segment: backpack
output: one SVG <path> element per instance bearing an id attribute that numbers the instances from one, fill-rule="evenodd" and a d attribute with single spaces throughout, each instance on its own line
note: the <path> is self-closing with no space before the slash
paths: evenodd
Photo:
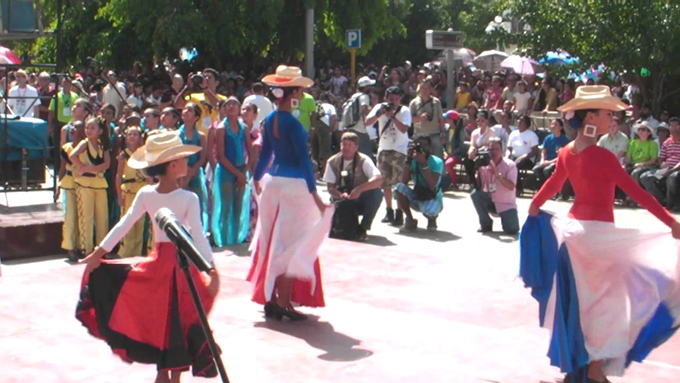
<path id="1" fill-rule="evenodd" d="M 359 100 L 363 93 L 356 93 L 349 99 L 343 104 L 342 119 L 341 121 L 344 128 L 348 129 L 356 125 L 360 121 L 361 117 L 361 108 Z"/>
<path id="2" fill-rule="evenodd" d="M 349 200 L 344 200 L 336 202 L 336 208 L 332 220 L 332 225 L 330 235 L 331 238 L 346 240 L 356 240 L 359 227 L 359 218 L 353 201 Z"/>

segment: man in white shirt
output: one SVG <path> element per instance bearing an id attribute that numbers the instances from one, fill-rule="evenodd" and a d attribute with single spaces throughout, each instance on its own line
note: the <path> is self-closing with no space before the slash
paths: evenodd
<path id="1" fill-rule="evenodd" d="M 509 137 L 511 133 L 517 130 L 517 126 L 511 125 L 512 116 L 512 112 L 500 112 L 497 117 L 500 123 L 495 125 L 490 128 L 496 133 L 497 137 L 501 138 L 502 144 L 503 153 L 507 152 Z"/>
<path id="2" fill-rule="evenodd" d="M 117 116 L 121 111 L 121 105 L 126 99 L 126 90 L 124 84 L 118 82 L 116 74 L 112 71 L 109 71 L 107 75 L 109 81 L 107 85 L 103 88 L 103 104 L 109 103 L 113 105 L 116 109 Z"/>
<path id="3" fill-rule="evenodd" d="M 393 208 L 392 190 L 401 180 L 406 160 L 409 140 L 408 135 L 408 129 L 412 121 L 410 108 L 401 105 L 402 93 L 401 87 L 393 86 L 386 90 L 385 103 L 377 104 L 367 116 L 366 123 L 369 127 L 378 121 L 379 129 L 378 166 L 384 178 L 382 187 L 387 210 L 383 223 L 390 223 L 396 226 L 403 226 L 403 212 L 398 208 L 395 215 Z"/>
<path id="4" fill-rule="evenodd" d="M 608 150 L 614 154 L 621 164 L 623 164 L 629 143 L 629 138 L 624 133 L 620 132 L 618 123 L 613 119 L 609 129 L 609 133 L 601 137 L 598 142 L 597 145 Z"/>
<path id="5" fill-rule="evenodd" d="M 257 82 L 252 85 L 251 90 L 253 94 L 245 98 L 243 104 L 251 103 L 257 106 L 258 114 L 254 122 L 254 127 L 259 128 L 261 122 L 274 110 L 273 106 L 271 102 L 268 98 L 264 96 L 264 86 L 261 82 Z"/>
<path id="6" fill-rule="evenodd" d="M 514 161 L 518 170 L 526 170 L 533 169 L 539 150 L 539 139 L 535 132 L 529 129 L 531 122 L 529 115 L 521 115 L 518 120 L 518 129 L 514 131 L 509 135 L 507 147 L 508 154 L 508 158 Z M 522 191 L 522 180 L 519 176 L 517 179 L 517 195 L 521 195 Z"/>
<path id="7" fill-rule="evenodd" d="M 371 125 L 365 124 L 365 120 L 370 110 L 370 97 L 369 95 L 371 88 L 376 82 L 365 75 L 357 81 L 358 92 L 353 95 L 347 102 L 348 103 L 356 98 L 356 102 L 359 104 L 360 116 L 356 124 L 349 126 L 344 126 L 345 129 L 353 131 L 359 138 L 359 151 L 373 159 L 373 145 L 367 131 L 366 127 Z"/>
<path id="8" fill-rule="evenodd" d="M 344 238 L 349 239 L 365 240 L 367 232 L 370 228 L 381 203 L 382 195 L 380 187 L 384 179 L 370 157 L 358 152 L 359 137 L 354 132 L 345 132 L 341 139 L 341 151 L 328 159 L 325 170 L 323 179 L 327 184 L 329 193 L 333 201 L 339 202 L 335 214 L 339 214 L 339 210 L 350 208 L 363 217 L 356 233 L 351 233 Z M 333 226 L 332 232 L 340 228 Z"/>
<path id="9" fill-rule="evenodd" d="M 325 168 L 326 162 L 332 154 L 332 135 L 337 129 L 337 113 L 336 109 L 331 103 L 331 97 L 330 92 L 323 92 L 320 96 L 316 111 L 316 117 L 312 122 L 312 128 L 314 132 L 311 138 L 312 159 L 318 162 L 320 168 Z"/>
<path id="10" fill-rule="evenodd" d="M 32 117 L 37 116 L 37 108 L 40 104 L 39 95 L 36 89 L 32 86 L 28 84 L 28 78 L 26 72 L 22 69 L 15 71 L 16 85 L 10 89 L 8 93 L 9 97 L 7 103 L 15 115 L 23 117 Z"/>

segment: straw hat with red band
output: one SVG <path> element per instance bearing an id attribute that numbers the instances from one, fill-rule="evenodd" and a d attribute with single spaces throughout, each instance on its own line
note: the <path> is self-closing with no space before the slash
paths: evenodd
<path id="1" fill-rule="evenodd" d="M 181 158 L 190 156 L 201 151 L 202 147 L 194 145 L 183 144 L 177 132 L 166 132 L 156 134 L 147 138 L 146 145 L 136 150 L 128 161 L 128 167 L 139 170 L 165 163 Z"/>
<path id="2" fill-rule="evenodd" d="M 602 85 L 594 85 L 592 86 L 582 86 L 576 89 L 575 97 L 563 105 L 557 108 L 557 110 L 564 113 L 587 109 L 600 109 L 614 111 L 624 111 L 628 106 L 618 98 L 611 95 L 609 87 Z"/>
<path id="3" fill-rule="evenodd" d="M 281 65 L 278 66 L 275 74 L 268 75 L 263 78 L 262 82 L 268 85 L 278 87 L 299 87 L 306 88 L 311 87 L 315 82 L 311 79 L 303 76 L 300 68 L 291 66 Z"/>

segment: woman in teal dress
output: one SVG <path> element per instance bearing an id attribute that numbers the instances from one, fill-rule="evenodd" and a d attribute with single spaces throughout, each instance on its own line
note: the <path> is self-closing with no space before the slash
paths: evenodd
<path id="1" fill-rule="evenodd" d="M 186 177 L 181 181 L 180 186 L 185 189 L 193 192 L 198 196 L 201 209 L 201 219 L 204 230 L 207 234 L 209 228 L 207 188 L 204 166 L 207 160 L 206 139 L 205 135 L 196 129 L 196 122 L 200 120 L 201 116 L 201 110 L 197 104 L 193 103 L 188 103 L 182 112 L 182 117 L 184 124 L 180 127 L 179 132 L 180 139 L 185 144 L 201 146 L 203 149 L 199 152 L 188 157 L 188 164 L 189 168 Z"/>
<path id="2" fill-rule="evenodd" d="M 227 117 L 217 128 L 216 137 L 218 162 L 213 190 L 212 233 L 215 244 L 219 247 L 244 242 L 247 236 L 249 227 L 249 213 L 250 189 L 248 185 L 249 172 L 248 159 L 251 146 L 250 133 L 244 123 L 239 120 L 240 108 L 240 102 L 234 97 L 230 97 L 226 102 L 226 109 Z"/>

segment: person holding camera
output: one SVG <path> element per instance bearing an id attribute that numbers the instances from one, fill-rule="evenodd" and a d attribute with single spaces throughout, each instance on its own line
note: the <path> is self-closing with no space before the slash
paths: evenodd
<path id="1" fill-rule="evenodd" d="M 399 232 L 414 232 L 417 228 L 417 222 L 412 215 L 411 208 L 423 214 L 428 220 L 427 231 L 437 231 L 436 218 L 443 209 L 443 195 L 440 187 L 441 179 L 444 169 L 443 159 L 431 154 L 431 138 L 427 136 L 415 137 L 407 152 L 407 165 L 402 176 L 402 182 L 396 185 L 395 189 L 399 206 L 406 216 L 404 224 Z M 407 186 L 409 181 L 413 181 L 413 189 Z"/>
<path id="2" fill-rule="evenodd" d="M 395 215 L 392 202 L 392 190 L 401 179 L 406 161 L 408 144 L 408 129 L 412 121 L 410 109 L 402 106 L 400 101 L 404 93 L 400 87 L 392 86 L 387 89 L 385 94 L 386 102 L 378 104 L 374 107 L 367 117 L 366 124 L 371 127 L 377 120 L 379 128 L 378 167 L 384 179 L 382 189 L 384 194 L 387 213 L 382 223 L 391 223 L 396 226 L 403 226 L 403 212 L 398 208 Z"/>
<path id="3" fill-rule="evenodd" d="M 356 215 L 363 216 L 354 238 L 361 241 L 366 239 L 367 232 L 370 228 L 381 203 L 382 195 L 380 187 L 383 182 L 383 177 L 379 170 L 368 156 L 358 152 L 359 138 L 354 132 L 345 132 L 341 138 L 341 151 L 333 156 L 327 161 L 323 179 L 327 184 L 329 193 L 333 202 L 340 202 L 336 208 L 336 214 L 340 214 L 340 209 L 352 209 Z"/>
<path id="4" fill-rule="evenodd" d="M 217 93 L 217 88 L 220 82 L 220 76 L 216 69 L 206 68 L 201 72 L 189 74 L 187 83 L 183 90 L 177 95 L 174 101 L 174 105 L 178 110 L 183 110 L 187 103 L 192 102 L 198 105 L 201 110 L 201 120 L 197 125 L 198 130 L 207 136 L 210 128 L 213 124 L 219 120 L 218 108 L 217 106 L 220 100 L 227 100 L 226 96 Z"/>
<path id="5" fill-rule="evenodd" d="M 419 95 L 410 102 L 409 108 L 411 113 L 414 126 L 414 136 L 425 136 L 430 137 L 432 153 L 441 159 L 443 158 L 443 147 L 446 142 L 446 138 L 444 120 L 442 116 L 443 112 L 440 100 L 432 95 L 433 85 L 431 80 L 427 79 L 421 83 L 419 90 Z"/>
<path id="6" fill-rule="evenodd" d="M 480 224 L 478 232 L 485 233 L 493 230 L 493 222 L 489 214 L 500 216 L 503 231 L 508 234 L 517 234 L 519 230 L 519 222 L 517 210 L 515 188 L 518 174 L 515 162 L 503 157 L 503 144 L 499 137 L 489 138 L 489 163 L 479 168 L 478 173 L 479 186 L 472 191 L 471 198 L 478 215 Z"/>

